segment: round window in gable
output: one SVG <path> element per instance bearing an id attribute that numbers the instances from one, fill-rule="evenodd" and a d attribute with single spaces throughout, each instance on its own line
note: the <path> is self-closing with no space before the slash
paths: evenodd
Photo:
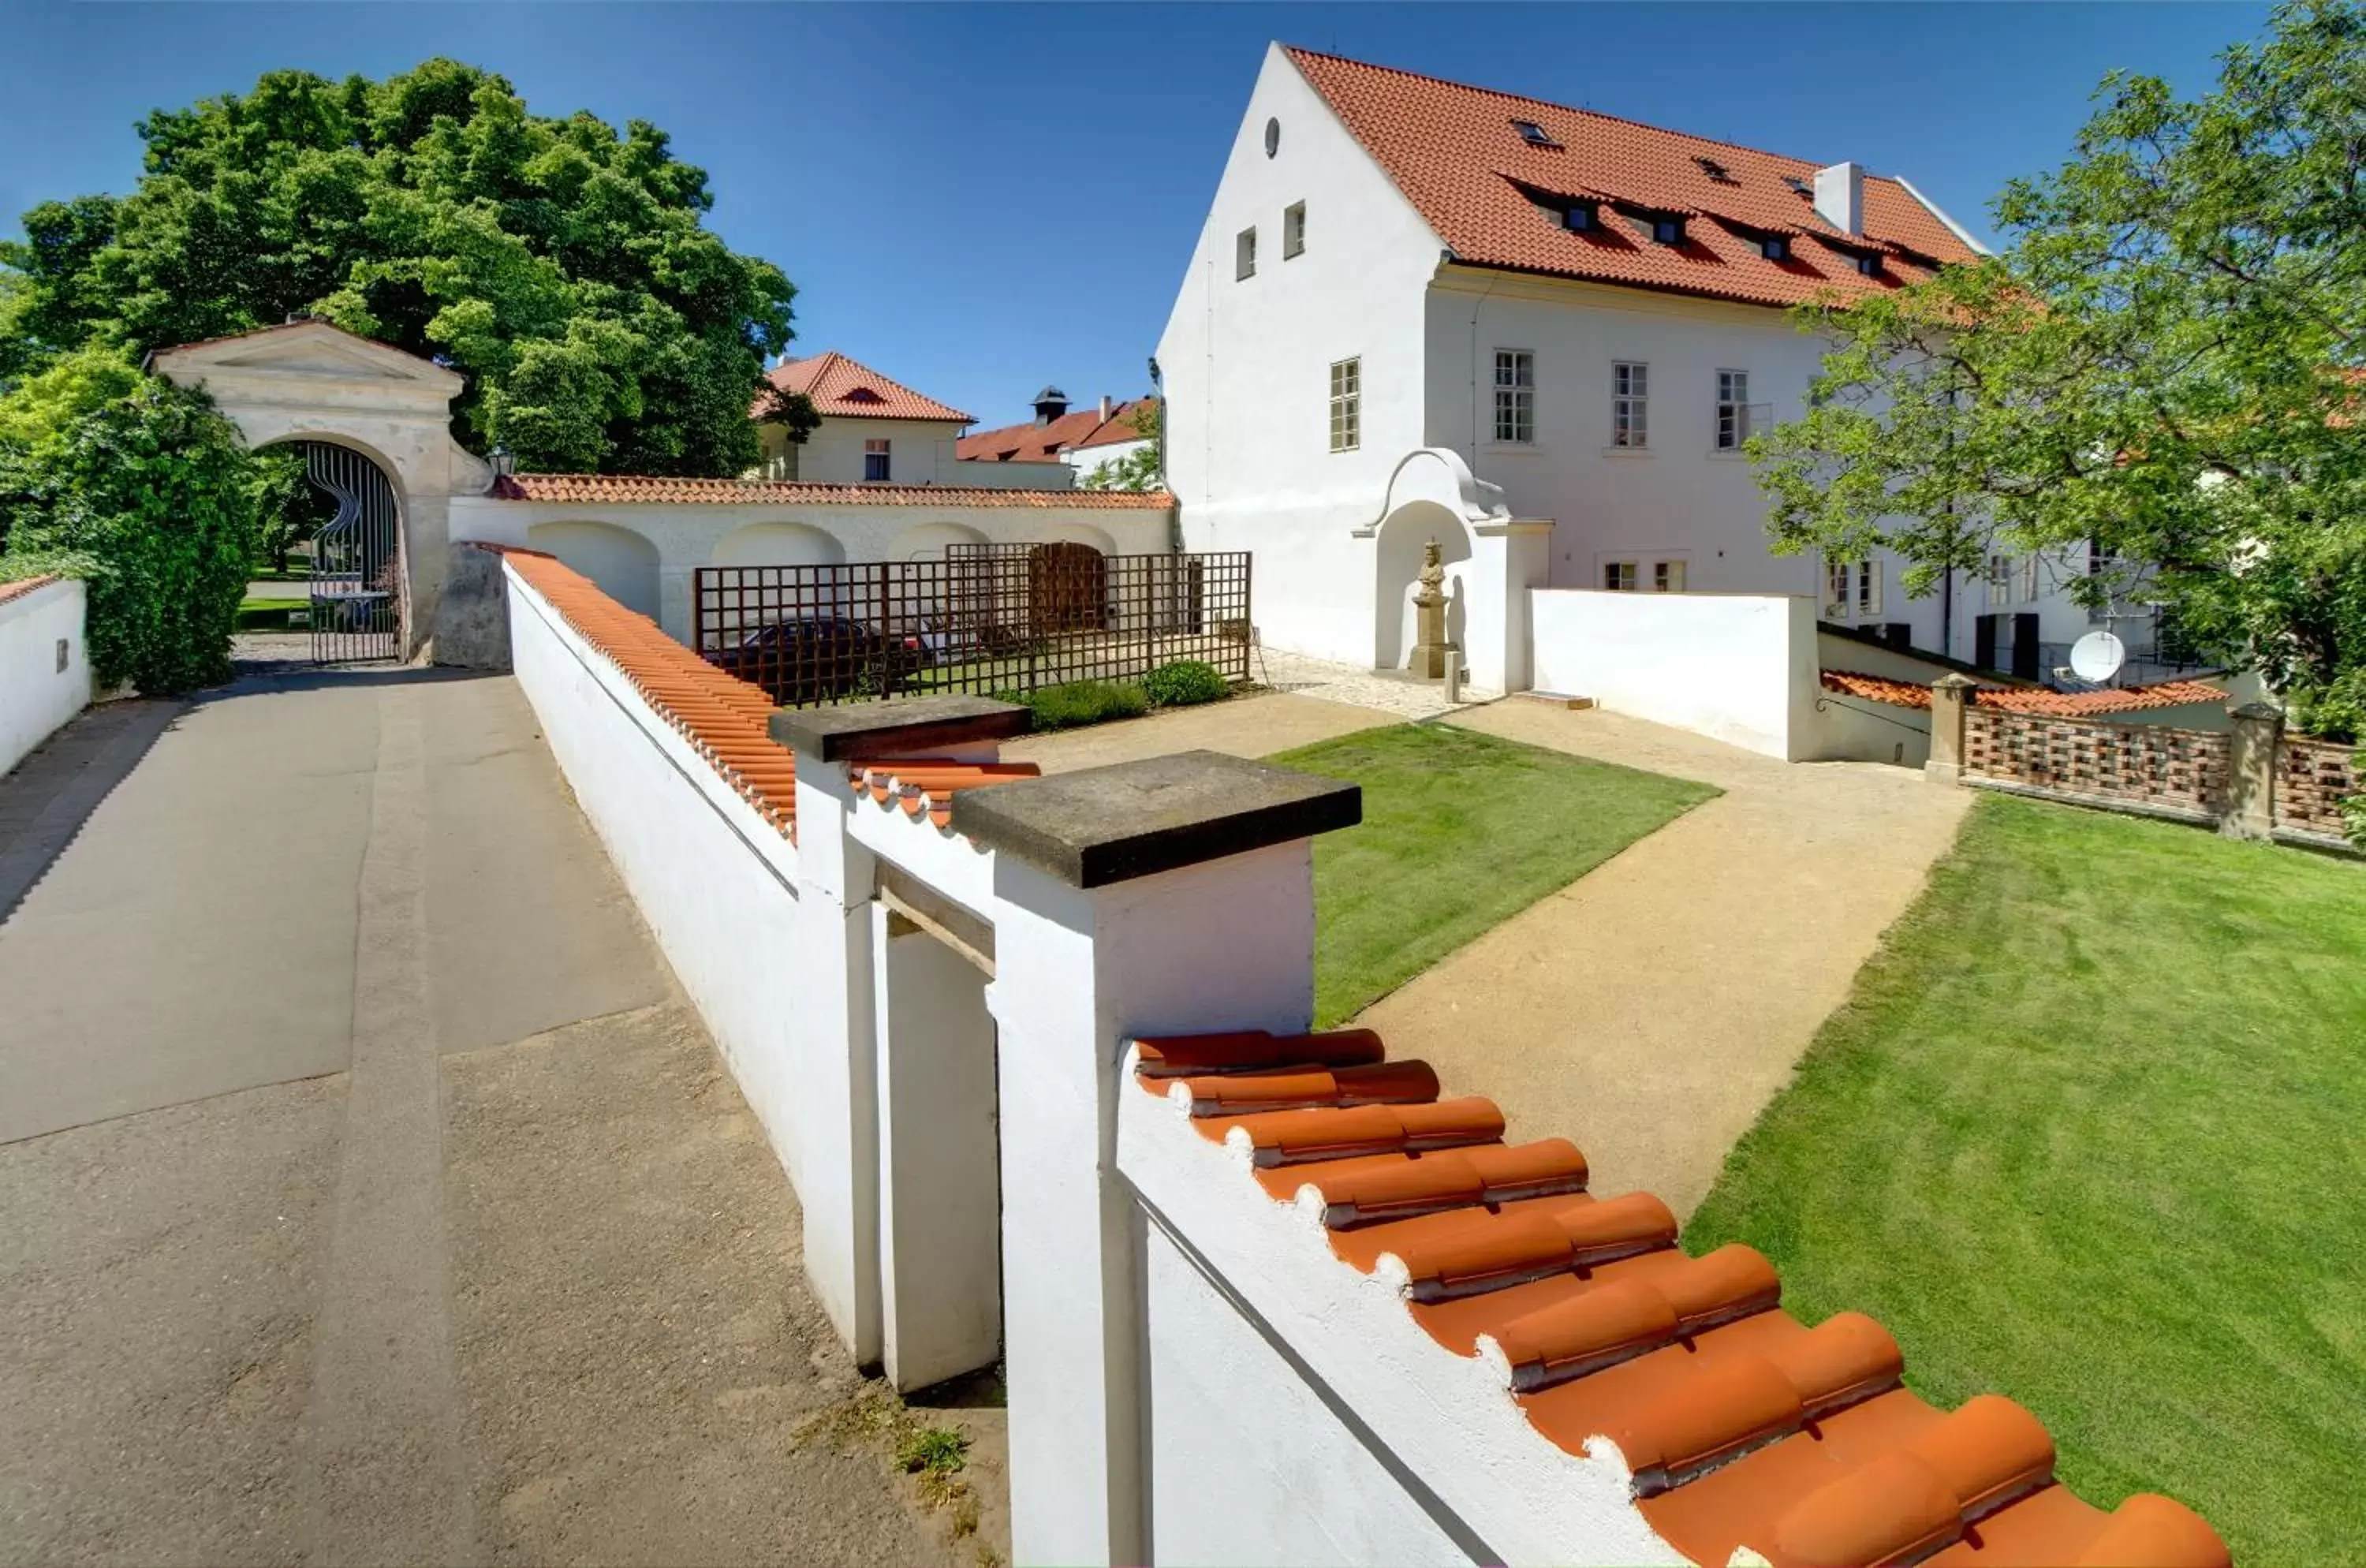
<path id="1" fill-rule="evenodd" d="M 1280 129 L 1278 118 L 1269 117 L 1264 130 L 1264 144 L 1266 154 L 1269 159 L 1277 155 L 1280 136 Z"/>

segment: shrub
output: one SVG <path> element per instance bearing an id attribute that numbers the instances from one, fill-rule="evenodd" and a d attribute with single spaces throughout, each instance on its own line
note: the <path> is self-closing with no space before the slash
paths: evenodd
<path id="1" fill-rule="evenodd" d="M 1115 718 L 1138 716 L 1147 711 L 1151 701 L 1142 686 L 1136 683 L 1087 681 L 1042 688 L 1029 694 L 1010 697 L 1031 709 L 1034 729 L 1041 731 L 1084 726 Z"/>
<path id="2" fill-rule="evenodd" d="M 39 439 L 0 439 L 0 498 L 9 557 L 68 553 L 87 562 L 89 653 L 95 675 L 103 686 L 129 682 L 149 694 L 179 693 L 227 678 L 231 633 L 244 592 L 256 532 L 255 464 L 233 428 L 201 392 L 143 377 L 130 392 L 67 413 Z"/>
<path id="3" fill-rule="evenodd" d="M 1222 699 L 1229 694 L 1229 682 L 1213 666 L 1199 660 L 1179 660 L 1158 667 L 1148 674 L 1143 684 L 1151 703 L 1158 706 L 1187 705 Z"/>

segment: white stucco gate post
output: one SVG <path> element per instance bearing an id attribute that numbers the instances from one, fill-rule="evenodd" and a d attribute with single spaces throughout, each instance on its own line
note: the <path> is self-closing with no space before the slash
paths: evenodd
<path id="1" fill-rule="evenodd" d="M 1303 1031 L 1312 1020 L 1314 924 L 1311 835 L 1360 819 L 1356 786 L 1207 752 L 1193 752 L 980 790 L 956 804 L 953 826 L 995 854 L 996 976 L 987 995 L 999 1032 L 1005 1324 L 1015 1560 L 1119 1564 L 1149 1559 L 1142 1211 L 1116 1168 L 1117 1096 L 1143 1092 L 1122 1079 L 1129 1037 L 1245 1028 Z"/>

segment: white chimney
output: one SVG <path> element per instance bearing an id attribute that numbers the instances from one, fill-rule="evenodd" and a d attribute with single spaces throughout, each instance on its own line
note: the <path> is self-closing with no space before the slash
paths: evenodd
<path id="1" fill-rule="evenodd" d="M 1814 180 L 1814 208 L 1820 216 L 1844 233 L 1854 235 L 1862 233 L 1864 167 L 1855 162 L 1845 162 L 1820 169 Z"/>
<path id="2" fill-rule="evenodd" d="M 1111 399 L 1106 394 L 1099 399 L 1099 421 L 1105 423 L 1110 419 L 1111 412 Z"/>

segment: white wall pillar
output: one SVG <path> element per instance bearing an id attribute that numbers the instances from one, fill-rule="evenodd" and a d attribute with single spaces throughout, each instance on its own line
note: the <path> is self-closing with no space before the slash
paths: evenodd
<path id="1" fill-rule="evenodd" d="M 851 792 L 845 765 L 797 748 L 798 903 L 794 949 L 782 957 L 794 970 L 798 1010 L 800 1195 L 805 1266 L 817 1298 L 860 1365 L 879 1361 L 884 1345 L 880 1308 L 877 1089 L 873 1010 L 873 918 L 876 859 L 846 831 Z"/>
<path id="2" fill-rule="evenodd" d="M 1360 798 L 1353 787 L 1202 752 L 977 791 L 955 810 L 955 827 L 995 851 L 996 976 L 987 997 L 999 1028 L 1006 1343 L 1014 1556 L 1020 1562 L 1132 1563 L 1149 1558 L 1142 1224 L 1137 1200 L 1116 1172 L 1117 1097 L 1144 1091 L 1121 1078 L 1125 1041 L 1132 1037 L 1245 1027 L 1302 1032 L 1312 1020 L 1313 929 L 1311 834 L 1358 820 Z"/>
<path id="3" fill-rule="evenodd" d="M 882 1354 L 887 1377 L 900 1392 L 921 1388 L 995 1363 L 1001 1343 L 1000 1212 L 997 1133 L 996 1030 L 985 1001 L 986 976 L 956 950 L 880 902 L 872 905 L 879 1109 Z"/>

